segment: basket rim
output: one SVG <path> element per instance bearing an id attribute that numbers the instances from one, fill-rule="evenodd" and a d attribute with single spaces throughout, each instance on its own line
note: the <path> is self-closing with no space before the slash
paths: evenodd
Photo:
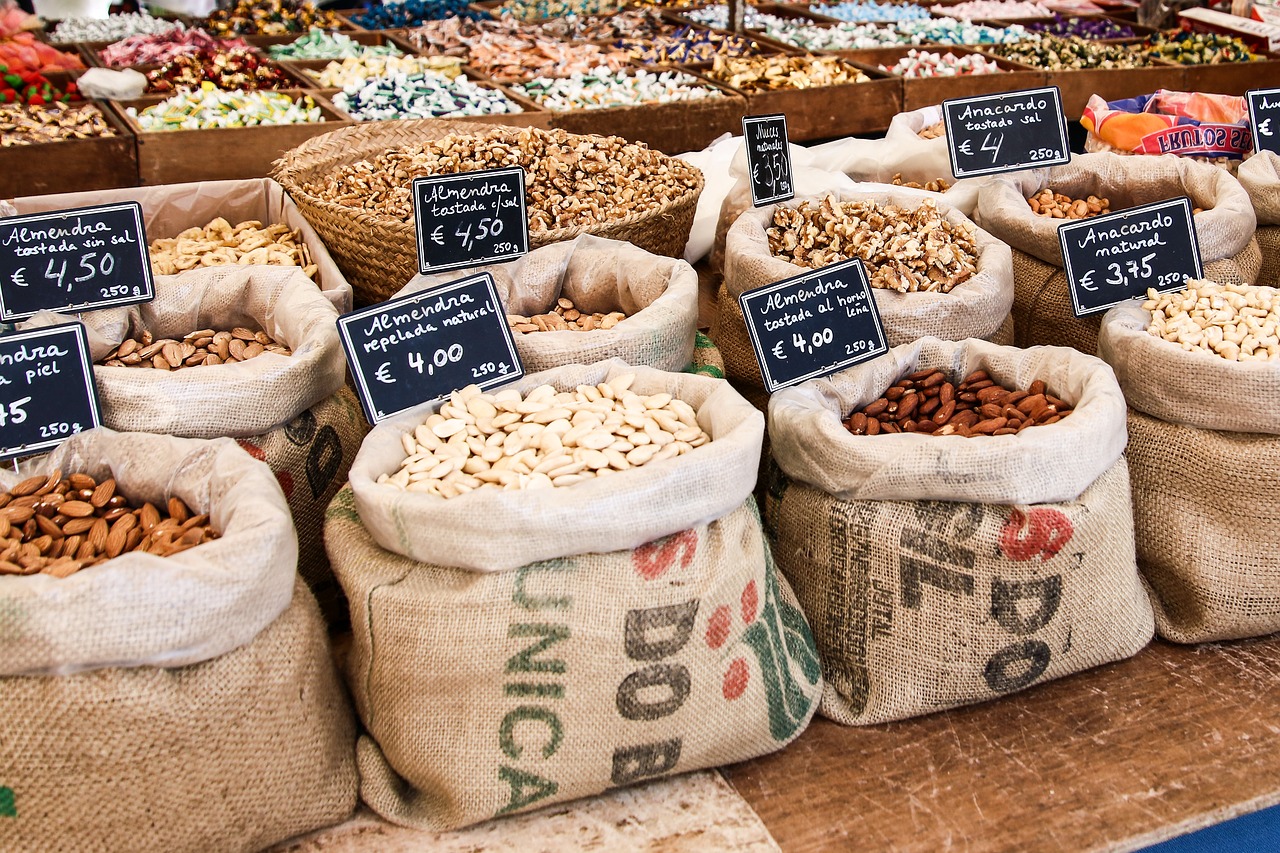
<path id="1" fill-rule="evenodd" d="M 375 229 L 398 236 L 414 234 L 414 223 L 363 209 L 349 207 L 319 197 L 308 189 L 301 179 L 301 173 L 311 171 L 330 172 L 339 165 L 372 156 L 364 149 L 381 145 L 382 152 L 397 146 L 382 142 L 384 137 L 396 137 L 404 132 L 419 128 L 448 132 L 432 136 L 427 142 L 453 135 L 491 136 L 508 138 L 540 130 L 470 122 L 455 121 L 445 128 L 440 127 L 447 120 L 421 119 L 365 124 L 342 128 L 308 139 L 275 162 L 271 177 L 283 186 L 296 205 L 309 206 L 334 218 L 348 219 L 363 227 Z M 650 148 L 665 160 L 678 162 L 690 175 L 678 195 L 669 198 L 655 209 L 633 213 L 623 218 L 604 222 L 591 222 L 552 229 L 530 230 L 530 239 L 541 242 L 557 242 L 569 239 L 591 229 L 624 230 L 650 221 L 696 199 L 705 188 L 705 174 L 692 163 Z M 586 139 L 599 134 L 580 134 L 563 131 L 570 139 Z M 320 155 L 312 163 L 297 162 L 314 150 Z M 347 141 L 358 143 L 333 150 L 330 146 Z"/>

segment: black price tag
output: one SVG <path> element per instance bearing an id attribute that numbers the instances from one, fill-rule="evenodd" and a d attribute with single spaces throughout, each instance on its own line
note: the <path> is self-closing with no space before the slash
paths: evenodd
<path id="1" fill-rule="evenodd" d="M 520 379 L 524 372 L 491 274 L 479 274 L 343 315 L 337 321 L 345 353 L 368 419 L 374 424 L 420 404 L 447 397 L 452 391 L 474 384 L 484 389 Z"/>
<path id="2" fill-rule="evenodd" d="M 762 374 L 768 393 L 814 378 L 828 375 L 878 356 L 889 351 L 877 308 L 861 259 L 851 259 L 740 294 L 739 301 Z"/>
<path id="3" fill-rule="evenodd" d="M 515 259 L 529 251 L 524 169 L 518 167 L 415 178 L 411 184 L 418 248 L 419 271 L 424 274 Z"/>
<path id="4" fill-rule="evenodd" d="M 0 460 L 49 450 L 73 435 L 100 425 L 100 411 L 92 363 L 84 326 L 77 322 L 0 336 Z"/>
<path id="5" fill-rule="evenodd" d="M 0 319 L 7 322 L 27 318 L 43 310 L 74 312 L 151 301 L 154 297 L 152 271 L 140 204 L 134 201 L 19 216 L 0 219 Z"/>
<path id="6" fill-rule="evenodd" d="M 1246 93 L 1255 152 L 1269 151 L 1280 154 L 1280 88 L 1258 90 L 1251 90 Z"/>
<path id="7" fill-rule="evenodd" d="M 742 121 L 750 179 L 750 184 L 753 206 L 757 207 L 793 198 L 795 194 L 786 121 L 783 113 L 763 116 L 743 116 Z"/>
<path id="8" fill-rule="evenodd" d="M 1180 289 L 1188 278 L 1203 277 L 1190 200 L 1186 196 L 1173 199 L 1131 208 L 1116 213 L 1067 223 L 1059 226 L 1058 232 L 1074 313 L 1077 317 L 1099 312 L 1132 298 L 1145 296 L 1148 287 L 1163 292 Z"/>
<path id="9" fill-rule="evenodd" d="M 1055 86 L 956 99 L 945 100 L 942 106 L 952 171 L 957 179 L 1069 163 L 1071 155 L 1059 89 Z"/>

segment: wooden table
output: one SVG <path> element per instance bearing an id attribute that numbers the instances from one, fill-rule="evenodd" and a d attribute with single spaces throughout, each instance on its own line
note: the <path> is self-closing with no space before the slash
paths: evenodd
<path id="1" fill-rule="evenodd" d="M 872 850 L 917 851 L 951 850 L 994 851 L 1134 849 L 1280 802 L 1280 634 L 1256 640 L 1188 647 L 1156 642 L 1133 659 L 1043 685 L 998 701 L 883 726 L 847 729 L 819 717 L 799 740 L 781 752 L 725 769 L 727 779 L 759 814 L 783 851 Z"/>

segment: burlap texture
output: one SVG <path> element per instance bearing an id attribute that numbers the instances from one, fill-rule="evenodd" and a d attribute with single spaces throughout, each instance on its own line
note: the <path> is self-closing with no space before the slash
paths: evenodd
<path id="1" fill-rule="evenodd" d="M 531 562 L 578 554 L 634 548 L 653 540 L 718 518 L 742 504 L 756 484 L 764 418 L 726 382 L 703 376 L 664 372 L 611 360 L 591 365 L 569 365 L 529 376 L 508 386 L 526 392 L 546 383 L 564 391 L 634 372 L 632 391 L 641 394 L 667 393 L 690 404 L 711 441 L 687 454 L 565 488 L 509 491 L 483 488 L 451 500 L 375 482 L 379 474 L 395 472 L 406 455 L 400 439 L 440 407 L 429 403 L 381 423 L 370 432 L 349 472 L 361 518 L 375 541 L 385 549 L 425 562 L 484 571 L 510 570 Z"/>
<path id="2" fill-rule="evenodd" d="M 1252 200 L 1258 225 L 1256 235 L 1262 254 L 1261 268 L 1255 283 L 1273 286 L 1280 285 L 1280 156 L 1271 151 L 1262 151 L 1245 160 L 1239 168 L 1238 179 Z"/>
<path id="3" fill-rule="evenodd" d="M 1111 365 L 1129 406 L 1162 421 L 1210 430 L 1280 434 L 1280 420 L 1275 415 L 1280 406 L 1280 365 L 1273 361 L 1234 362 L 1201 350 L 1187 351 L 1180 346 L 1146 332 L 1152 316 L 1138 302 L 1130 302 L 1111 309 L 1103 318 L 1099 343 L 1099 356 Z"/>
<path id="4" fill-rule="evenodd" d="M 842 724 L 865 725 L 906 718 L 1003 696 L 1039 683 L 1133 655 L 1150 641 L 1154 629 L 1151 608 L 1136 571 L 1128 473 L 1122 458 L 1075 501 L 1027 506 L 941 502 L 842 501 L 803 483 L 789 481 L 775 466 L 768 491 L 767 528 L 779 568 L 792 585 L 815 633 L 826 682 L 820 713 Z"/>
<path id="5" fill-rule="evenodd" d="M 25 214 L 131 201 L 141 203 L 147 241 L 170 238 L 191 227 L 203 227 L 220 216 L 234 225 L 247 220 L 259 220 L 265 225 L 284 224 L 299 230 L 317 268 L 315 283 L 341 312 L 352 308 L 352 289 L 317 233 L 279 184 L 267 177 L 241 180 L 213 181 L 18 198 L 13 201 L 17 213 Z M 199 268 L 178 274 L 183 278 L 208 275 L 208 268 Z M 170 276 L 155 276 L 157 283 L 165 282 Z"/>
<path id="6" fill-rule="evenodd" d="M 515 344 L 526 372 L 536 372 L 568 364 L 588 364 L 612 358 L 669 371 L 681 371 L 691 362 L 698 315 L 698 278 L 688 262 L 651 253 L 624 242 L 584 234 L 572 240 L 541 247 L 510 263 L 476 268 L 491 273 L 506 313 L 530 316 L 554 310 L 557 298 L 566 297 L 583 313 L 622 311 L 627 317 L 609 330 L 514 333 Z M 395 297 L 417 293 L 460 278 L 470 270 L 430 276 L 416 275 Z"/>
<path id="7" fill-rule="evenodd" d="M 178 669 L 114 668 L 64 677 L 0 677 L 0 849 L 36 853 L 56 851 L 256 851 L 291 837 L 341 821 L 355 809 L 354 719 L 329 655 L 324 626 L 304 585 L 292 587 L 292 603 L 248 644 L 208 662 Z M 151 573 L 152 586 L 165 586 Z"/>
<path id="8" fill-rule="evenodd" d="M 346 674 L 367 732 L 357 747 L 362 799 L 383 817 L 397 824 L 434 829 L 453 828 L 670 774 L 731 763 L 779 749 L 805 729 L 821 694 L 820 669 L 810 632 L 789 588 L 775 573 L 751 499 L 714 522 L 694 526 L 640 547 L 544 561 L 497 573 L 477 573 L 414 561 L 380 549 L 359 521 L 352 492 L 343 490 L 330 507 L 325 537 L 336 572 L 352 603 L 353 644 Z M 493 538 L 517 535 L 494 523 Z"/>
<path id="9" fill-rule="evenodd" d="M 685 372 L 706 376 L 716 379 L 725 379 L 724 360 L 720 351 L 711 338 L 702 332 L 698 330 L 695 334 L 694 353 L 691 363 L 685 368 Z"/>
<path id="10" fill-rule="evenodd" d="M 128 337 L 147 330 L 157 338 L 179 338 L 198 329 L 230 330 L 235 327 L 259 329 L 294 350 L 291 356 L 267 353 L 245 362 L 169 371 L 128 367 L 94 367 L 104 424 L 118 430 L 162 433 L 193 438 L 254 436 L 281 425 L 343 387 L 346 367 L 336 327 L 337 310 L 297 268 L 254 266 L 212 267 L 201 277 L 174 276 L 157 285 L 155 301 L 138 305 L 90 312 L 83 315 L 95 360 Z M 32 328 L 69 320 L 64 316 L 43 312 L 19 327 Z"/>
<path id="11" fill-rule="evenodd" d="M 283 491 L 293 518 L 298 540 L 298 571 L 311 589 L 328 623 L 335 626 L 345 624 L 349 617 L 346 601 L 332 574 L 323 545 L 324 513 L 329 503 L 346 482 L 348 472 L 370 427 L 352 389 L 345 387 L 287 423 L 262 435 L 236 439 L 241 447 L 271 468 Z"/>
<path id="12" fill-rule="evenodd" d="M 1280 438 L 1274 435 L 1208 430 L 1167 422 L 1130 410 L 1128 427 L 1130 439 L 1127 455 L 1132 472 L 1134 518 L 1139 568 L 1151 590 L 1159 636 L 1175 642 L 1194 643 L 1262 635 L 1280 630 L 1280 562 L 1274 544 L 1280 540 L 1280 483 L 1274 473 L 1280 469 Z M 1240 399 L 1224 388 L 1224 400 Z"/>
<path id="13" fill-rule="evenodd" d="M 167 558 L 140 552 L 125 554 L 61 580 L 45 574 L 5 577 L 0 585 L 0 675 L 63 674 L 114 666 L 182 667 L 217 657 L 248 643 L 285 609 L 290 599 L 297 559 L 295 532 L 282 492 L 269 471 L 228 440 L 190 440 L 157 435 L 121 433 L 103 428 L 75 435 L 19 474 L 0 470 L 0 488 L 9 488 L 21 479 L 59 469 L 63 474 L 84 473 L 101 480 L 114 477 L 119 492 L 131 500 L 164 506 L 171 495 L 179 497 L 198 513 L 207 513 L 221 538 Z"/>
<path id="14" fill-rule="evenodd" d="M 785 474 L 842 500 L 940 500 L 1011 504 L 1038 504 L 1074 500 L 1121 458 L 1125 444 L 1125 401 L 1111 368 L 1097 358 L 1061 348 L 1015 349 L 972 339 L 958 343 L 928 338 L 892 349 L 887 355 L 834 374 L 775 392 L 769 404 L 768 426 L 772 454 Z M 1040 378 L 1051 393 L 1074 405 L 1075 411 L 1058 423 L 1030 428 L 1016 435 L 961 437 L 908 433 L 853 437 L 840 422 L 843 417 L 880 397 L 892 383 L 920 369 L 942 369 L 956 380 L 982 368 L 997 382 L 1010 388 L 1025 388 Z"/>
<path id="15" fill-rule="evenodd" d="M 1018 346 L 1026 347 L 1039 345 L 1070 346 L 1090 354 L 1096 351 L 1100 318 L 1094 314 L 1078 319 L 1073 313 L 1057 230 L 1062 221 L 1034 214 L 1025 200 L 1046 186 L 1077 199 L 1092 194 L 1109 198 L 1112 211 L 1184 195 L 1204 211 L 1195 215 L 1195 228 L 1205 276 L 1223 282 L 1255 283 L 1261 266 L 1261 252 L 1254 237 L 1255 223 L 1251 201 L 1238 180 L 1215 166 L 1175 157 L 1137 157 L 1100 153 L 1074 156 L 1068 165 L 996 175 L 981 187 L 976 222 L 1012 247 L 1015 288 L 1013 307 Z"/>

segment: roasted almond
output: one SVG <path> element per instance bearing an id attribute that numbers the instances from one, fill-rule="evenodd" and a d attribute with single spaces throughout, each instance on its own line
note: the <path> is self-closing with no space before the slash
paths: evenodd
<path id="1" fill-rule="evenodd" d="M 92 503 L 86 501 L 74 500 L 63 502 L 58 509 L 60 513 L 72 518 L 84 518 L 93 515 L 96 509 Z"/>
<path id="2" fill-rule="evenodd" d="M 94 490 L 89 502 L 96 508 L 100 508 L 106 506 L 109 501 L 115 495 L 116 481 L 112 478 L 102 481 Z"/>

